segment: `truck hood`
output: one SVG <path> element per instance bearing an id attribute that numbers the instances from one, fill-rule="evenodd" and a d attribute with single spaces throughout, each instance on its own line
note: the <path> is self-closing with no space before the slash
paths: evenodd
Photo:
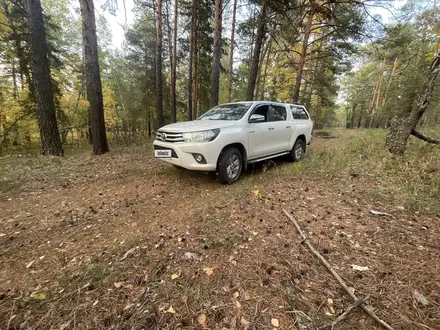
<path id="1" fill-rule="evenodd" d="M 176 123 L 167 125 L 160 128 L 159 131 L 172 132 L 180 133 L 181 132 L 191 132 L 208 130 L 213 129 L 230 127 L 236 124 L 238 121 L 226 120 L 196 120 L 192 121 L 180 122 Z"/>

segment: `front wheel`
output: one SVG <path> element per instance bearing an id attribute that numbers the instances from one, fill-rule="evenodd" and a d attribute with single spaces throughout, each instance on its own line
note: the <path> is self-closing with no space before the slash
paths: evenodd
<path id="1" fill-rule="evenodd" d="M 297 139 L 291 151 L 289 156 L 290 156 L 291 161 L 298 162 L 302 160 L 304 156 L 305 150 L 305 144 L 303 140 L 301 139 Z"/>
<path id="2" fill-rule="evenodd" d="M 225 184 L 231 184 L 237 181 L 242 171 L 242 156 L 240 151 L 236 148 L 230 148 L 221 153 L 217 168 L 218 179 L 220 183 Z"/>

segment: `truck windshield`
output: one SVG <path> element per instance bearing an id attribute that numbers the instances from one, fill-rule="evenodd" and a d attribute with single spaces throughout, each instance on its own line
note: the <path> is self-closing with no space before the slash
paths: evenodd
<path id="1" fill-rule="evenodd" d="M 241 119 L 250 107 L 252 103 L 233 103 L 231 104 L 227 104 L 219 105 L 215 107 L 208 111 L 199 118 L 199 120 L 237 120 Z"/>

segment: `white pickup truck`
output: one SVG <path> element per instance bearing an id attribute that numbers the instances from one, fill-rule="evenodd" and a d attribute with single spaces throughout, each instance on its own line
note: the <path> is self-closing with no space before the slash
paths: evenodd
<path id="1" fill-rule="evenodd" d="M 260 101 L 253 102 L 239 102 L 219 105 L 208 111 L 197 120 L 166 125 L 158 130 L 154 144 L 154 156 L 177 166 L 192 170 L 215 172 L 220 182 L 224 184 L 230 184 L 237 181 L 243 169 L 249 164 L 288 154 L 291 161 L 301 161 L 306 150 L 306 146 L 311 142 L 313 124 L 307 111 L 303 105 Z"/>

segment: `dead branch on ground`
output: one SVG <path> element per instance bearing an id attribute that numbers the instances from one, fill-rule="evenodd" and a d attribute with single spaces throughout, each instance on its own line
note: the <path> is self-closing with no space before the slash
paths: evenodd
<path id="1" fill-rule="evenodd" d="M 426 136 L 414 129 L 411 131 L 411 135 L 412 135 L 428 143 L 440 145 L 440 140 L 437 140 Z"/>
<path id="2" fill-rule="evenodd" d="M 323 264 L 332 274 L 341 285 L 351 298 L 357 303 L 359 299 L 347 285 L 345 282 L 328 262 L 312 245 L 307 237 L 301 229 L 301 228 L 295 219 L 284 209 L 282 210 L 286 215 L 292 222 L 303 239 L 304 242 L 315 256 L 320 259 Z M 362 302 L 361 301 L 360 307 L 371 317 L 383 327 L 388 330 L 395 330 L 384 321 L 379 318 L 371 309 Z"/>
<path id="3" fill-rule="evenodd" d="M 330 324 L 321 327 L 317 330 L 323 330 L 329 328 L 332 330 L 333 330 L 335 325 L 345 319 L 351 311 L 352 310 L 362 304 L 367 300 L 369 299 L 370 295 L 367 295 L 367 296 L 358 300 L 352 305 L 347 308 L 339 317 Z"/>

